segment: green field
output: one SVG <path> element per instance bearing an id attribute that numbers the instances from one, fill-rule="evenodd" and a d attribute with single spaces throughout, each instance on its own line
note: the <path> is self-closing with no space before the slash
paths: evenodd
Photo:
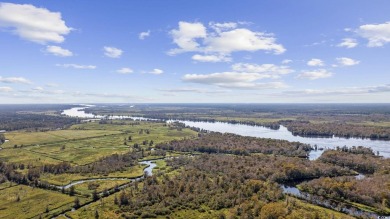
<path id="1" fill-rule="evenodd" d="M 40 214 L 45 214 L 46 208 L 48 208 L 49 212 L 62 207 L 68 208 L 69 206 L 73 204 L 74 198 L 57 192 L 37 188 L 33 188 L 26 186 L 22 185 L 18 185 L 7 189 L 1 190 L 0 195 L 0 218 L 8 219 L 22 218 L 26 218 L 39 217 Z"/>
<path id="2" fill-rule="evenodd" d="M 12 147 L 15 145 L 22 146 L 20 145 L 26 146 L 44 144 L 56 142 L 60 142 L 94 137 L 115 134 L 120 134 L 120 131 L 100 130 L 79 130 L 76 132 L 73 130 L 60 130 L 56 131 L 36 132 L 10 132 L 5 135 L 9 142 L 4 143 L 1 147 L 6 148 Z"/>
<path id="3" fill-rule="evenodd" d="M 74 181 L 86 179 L 107 178 L 134 178 L 142 176 L 144 174 L 144 170 L 143 172 L 145 166 L 140 165 L 138 166 L 132 167 L 127 169 L 126 171 L 116 172 L 109 173 L 108 175 L 85 174 L 71 174 L 67 173 L 61 174 L 43 174 L 40 179 L 54 185 L 66 185 Z"/>
<path id="4" fill-rule="evenodd" d="M 186 129 L 179 131 L 175 129 L 171 129 L 163 123 L 155 123 L 141 122 L 134 125 L 134 122 L 121 122 L 119 125 L 117 120 L 114 124 L 100 124 L 97 122 L 80 124 L 72 126 L 69 130 L 65 130 L 42 132 L 11 132 L 6 134 L 6 138 L 10 140 L 1 146 L 6 149 L 0 151 L 0 159 L 7 162 L 40 165 L 48 163 L 69 162 L 75 165 L 84 165 L 97 160 L 102 157 L 110 155 L 114 153 L 124 153 L 129 151 L 129 147 L 136 143 L 142 145 L 143 140 L 151 141 L 155 144 L 181 138 L 196 136 L 196 132 Z M 140 133 L 141 130 L 148 130 L 149 135 L 146 132 Z M 127 140 L 129 136 L 133 137 L 131 141 Z M 16 144 L 17 148 L 12 147 Z M 22 148 L 19 147 L 23 144 Z"/>
<path id="5" fill-rule="evenodd" d="M 164 123 L 136 122 L 125 121 L 113 121 L 113 124 L 100 124 L 96 122 L 85 123 L 72 126 L 66 130 L 39 132 L 18 131 L 6 133 L 6 138 L 11 141 L 4 143 L 0 152 L 0 161 L 25 166 L 17 171 L 23 174 L 28 174 L 28 167 L 38 167 L 47 164 L 58 164 L 65 161 L 73 165 L 86 165 L 96 161 L 103 157 L 115 154 L 121 154 L 131 151 L 134 144 L 138 144 L 145 152 L 145 156 L 154 157 L 149 155 L 148 149 L 158 143 L 165 142 L 175 139 L 194 137 L 197 133 L 189 129 L 180 130 L 172 128 Z M 69 210 L 73 207 L 75 198 L 59 192 L 30 187 L 7 182 L 0 183 L 0 218 L 37 218 L 41 216 L 49 219 L 51 215 L 56 215 L 65 210 Z M 135 178 L 143 175 L 145 166 L 140 165 L 131 167 L 123 171 L 111 172 L 107 174 L 72 174 L 68 173 L 58 174 L 43 173 L 39 179 L 54 185 L 66 185 L 73 181 L 84 179 L 109 178 Z M 116 186 L 129 182 L 129 180 L 107 180 L 82 183 L 75 186 L 76 193 L 80 195 L 80 204 L 92 199 L 91 195 L 95 188 L 98 192 L 111 189 Z M 145 140 L 148 144 L 142 145 Z M 155 143 L 149 146 L 150 141 Z"/>

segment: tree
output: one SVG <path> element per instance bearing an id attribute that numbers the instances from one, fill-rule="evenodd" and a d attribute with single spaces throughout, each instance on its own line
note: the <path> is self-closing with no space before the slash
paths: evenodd
<path id="1" fill-rule="evenodd" d="M 97 189 L 95 189 L 92 194 L 92 197 L 93 201 L 97 201 L 99 198 L 99 196 L 96 190 Z"/>
<path id="2" fill-rule="evenodd" d="M 95 219 L 98 219 L 99 218 L 99 214 L 97 208 L 95 211 Z"/>
<path id="3" fill-rule="evenodd" d="M 117 195 L 115 195 L 114 200 L 114 204 L 116 205 L 120 204 L 118 202 Z"/>
<path id="4" fill-rule="evenodd" d="M 122 191 L 119 198 L 120 200 L 120 205 L 128 205 L 129 201 L 127 197 L 125 192 L 123 191 Z"/>
<path id="5" fill-rule="evenodd" d="M 71 196 L 75 195 L 75 190 L 74 186 L 71 186 L 69 189 L 69 195 Z"/>
<path id="6" fill-rule="evenodd" d="M 268 219 L 275 219 L 282 218 L 285 216 L 286 212 L 284 205 L 284 203 L 280 202 L 272 202 L 274 203 L 269 203 L 263 206 L 261 210 L 261 218 Z"/>
<path id="7" fill-rule="evenodd" d="M 80 207 L 80 201 L 78 197 L 76 197 L 74 201 L 74 208 L 77 209 Z"/>

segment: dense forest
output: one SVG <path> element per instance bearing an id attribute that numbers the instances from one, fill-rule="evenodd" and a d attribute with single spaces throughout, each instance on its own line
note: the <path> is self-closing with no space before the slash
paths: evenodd
<path id="1" fill-rule="evenodd" d="M 305 136 L 325 136 L 330 137 L 334 135 L 338 137 L 347 137 L 345 138 L 354 137 L 365 138 L 386 140 L 390 140 L 390 129 L 387 127 L 374 126 L 362 125 L 353 125 L 345 123 L 336 122 L 315 124 L 308 121 L 283 121 L 282 124 L 286 126 L 288 130 L 292 132 L 294 135 Z"/>
<path id="2" fill-rule="evenodd" d="M 73 166 L 67 162 L 63 162 L 56 164 L 47 164 L 40 166 L 35 166 L 31 165 L 7 163 L 0 161 L 0 178 L 4 178 L 10 181 L 22 184 L 28 185 L 32 185 L 40 187 L 47 187 L 47 183 L 40 180 L 40 175 L 43 173 L 59 174 L 68 173 L 78 173 L 105 174 L 118 171 L 122 171 L 129 167 L 134 166 L 138 164 L 138 159 L 142 157 L 142 152 L 135 151 L 122 154 L 114 154 L 102 158 L 89 164 L 81 166 Z M 25 174 L 19 173 L 21 172 L 17 170 L 22 170 L 27 169 L 27 173 Z"/>
<path id="3" fill-rule="evenodd" d="M 347 201 L 353 203 L 359 203 L 373 207 L 381 210 L 379 211 L 385 214 L 389 214 L 390 202 L 390 187 L 389 189 L 390 174 L 384 175 L 376 175 L 359 179 L 354 178 L 356 177 L 340 177 L 330 178 L 328 177 L 316 179 L 300 184 L 301 191 L 320 196 L 337 200 Z"/>
<path id="4" fill-rule="evenodd" d="M 293 207 L 287 202 L 281 204 L 277 203 L 285 198 L 278 182 L 307 179 L 323 176 L 334 176 L 348 174 L 348 170 L 330 165 L 326 165 L 319 162 L 311 162 L 305 159 L 279 156 L 256 155 L 248 156 L 241 156 L 221 154 L 204 154 L 194 157 L 184 156 L 177 158 L 173 158 L 167 161 L 167 166 L 177 173 L 170 175 L 154 175 L 144 180 L 142 189 L 139 185 L 133 186 L 130 192 L 122 192 L 115 200 L 116 204 L 120 206 L 126 218 L 136 218 L 140 216 L 144 218 L 153 217 L 160 215 L 167 215 L 178 209 L 189 209 L 201 211 L 208 209 L 218 210 L 225 208 L 233 208 L 235 217 L 240 218 L 274 218 L 291 216 Z M 272 206 L 278 208 L 271 211 L 266 210 Z M 220 218 L 225 218 L 225 215 L 221 214 Z"/>
<path id="5" fill-rule="evenodd" d="M 390 159 L 386 159 L 381 157 L 375 156 L 371 149 L 362 150 L 357 147 L 348 149 L 346 148 L 339 148 L 339 150 L 329 150 L 325 151 L 319 159 L 320 161 L 336 165 L 343 167 L 347 167 L 358 172 L 366 174 L 380 173 L 384 173 L 389 174 L 390 172 Z"/>
<path id="6" fill-rule="evenodd" d="M 68 105 L 1 105 L 0 110 L 0 130 L 13 131 L 22 129 L 35 131 L 48 130 L 61 129 L 67 127 L 71 125 L 79 122 L 79 119 L 64 116 L 60 116 L 61 111 L 74 106 Z"/>
<path id="7" fill-rule="evenodd" d="M 349 148 L 343 147 L 336 150 L 326 150 L 318 160 L 321 162 L 348 168 L 368 175 L 363 175 L 359 177 L 349 177 L 345 176 L 330 178 L 329 177 L 316 179 L 300 184 L 299 186 L 304 192 L 338 200 L 346 200 L 351 203 L 360 203 L 379 209 L 383 213 L 390 214 L 390 159 L 377 156 L 376 157 L 370 148 L 358 147 Z"/>
<path id="8" fill-rule="evenodd" d="M 280 155 L 290 156 L 307 157 L 308 153 L 311 149 L 311 145 L 304 144 L 297 142 L 289 142 L 284 140 L 266 139 L 250 137 L 245 137 L 233 134 L 226 133 L 224 134 L 215 132 L 208 134 L 199 134 L 199 138 L 195 139 L 175 140 L 168 143 L 160 144 L 156 145 L 156 148 L 167 150 L 171 150 L 185 152 L 191 152 L 220 153 L 224 153 L 240 155 L 247 155 L 251 153 L 258 153 Z"/>

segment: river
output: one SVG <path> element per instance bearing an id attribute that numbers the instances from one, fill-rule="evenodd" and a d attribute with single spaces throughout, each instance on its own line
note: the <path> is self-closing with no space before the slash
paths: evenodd
<path id="1" fill-rule="evenodd" d="M 376 140 L 357 138 L 327 137 L 307 137 L 295 136 L 282 125 L 278 130 L 274 130 L 260 126 L 254 126 L 242 124 L 232 124 L 224 122 L 204 122 L 196 121 L 172 120 L 167 122 L 177 121 L 181 122 L 189 126 L 211 131 L 226 133 L 231 133 L 246 136 L 255 137 L 276 139 L 299 142 L 309 144 L 314 147 L 316 144 L 318 148 L 328 149 L 328 148 L 332 149 L 345 146 L 349 147 L 356 146 L 363 146 L 372 148 L 374 152 L 379 151 L 380 155 L 386 157 L 390 157 L 390 141 Z M 111 116 L 111 117 L 100 115 L 96 115 L 85 113 L 84 109 L 90 107 L 90 105 L 83 107 L 76 107 L 66 110 L 61 114 L 73 117 L 88 118 L 98 118 L 120 119 L 129 118 L 137 120 L 156 120 L 142 117 L 120 116 Z M 315 160 L 322 154 L 324 150 L 312 150 L 309 155 L 309 160 Z"/>

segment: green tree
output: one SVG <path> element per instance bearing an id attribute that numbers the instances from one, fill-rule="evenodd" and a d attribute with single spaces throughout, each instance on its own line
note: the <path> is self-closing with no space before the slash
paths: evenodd
<path id="1" fill-rule="evenodd" d="M 96 190 L 97 189 L 95 189 L 92 194 L 92 197 L 93 201 L 97 201 L 99 198 L 99 196 Z"/>
<path id="2" fill-rule="evenodd" d="M 75 195 L 75 190 L 74 186 L 71 186 L 69 189 L 69 195 L 71 196 Z"/>
<path id="3" fill-rule="evenodd" d="M 74 201 L 74 208 L 77 209 L 80 207 L 80 201 L 78 197 L 76 197 Z"/>

